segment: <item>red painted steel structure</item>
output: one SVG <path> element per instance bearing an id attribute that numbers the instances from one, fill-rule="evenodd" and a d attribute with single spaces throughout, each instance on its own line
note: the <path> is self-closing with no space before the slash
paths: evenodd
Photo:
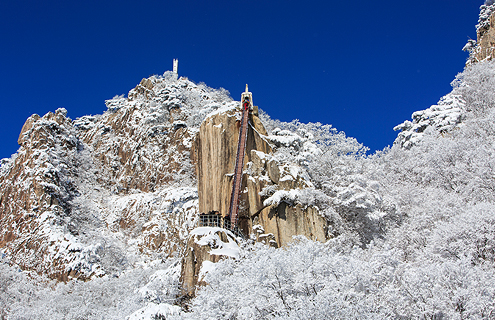
<path id="1" fill-rule="evenodd" d="M 246 92 L 243 93 L 241 98 L 242 104 L 242 113 L 241 124 L 239 132 L 239 136 L 236 160 L 234 175 L 234 181 L 232 190 L 229 214 L 230 220 L 233 227 L 237 227 L 238 218 L 239 204 L 242 181 L 243 170 L 246 144 L 248 127 L 248 123 L 249 113 L 252 108 L 252 95 L 248 90 L 246 84 Z"/>

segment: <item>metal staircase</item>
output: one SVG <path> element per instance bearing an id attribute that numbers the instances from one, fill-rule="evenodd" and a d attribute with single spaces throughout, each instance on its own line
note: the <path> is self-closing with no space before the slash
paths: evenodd
<path id="1" fill-rule="evenodd" d="M 246 89 L 244 93 L 242 93 L 241 98 L 242 113 L 241 124 L 239 132 L 239 136 L 234 176 L 234 180 L 232 190 L 229 212 L 230 221 L 233 227 L 237 227 L 240 195 L 242 183 L 242 179 L 246 145 L 248 126 L 249 112 L 253 109 L 252 98 L 252 93 L 248 91 L 248 87 L 246 84 Z"/>

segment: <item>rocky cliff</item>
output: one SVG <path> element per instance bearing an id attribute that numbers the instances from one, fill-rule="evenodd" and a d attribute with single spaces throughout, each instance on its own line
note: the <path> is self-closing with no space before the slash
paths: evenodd
<path id="1" fill-rule="evenodd" d="M 256 113 L 251 115 L 246 148 L 246 155 L 242 188 L 243 192 L 240 201 L 239 226 L 245 235 L 254 234 L 253 226 L 259 226 L 259 230 L 265 230 L 276 242 L 277 247 L 292 241 L 292 237 L 296 235 L 303 235 L 314 240 L 318 239 L 322 241 L 327 240 L 326 229 L 326 220 L 318 213 L 318 209 L 310 206 L 306 207 L 292 203 L 289 198 L 284 198 L 285 193 L 295 192 L 312 186 L 309 177 L 305 174 L 305 170 L 297 164 L 286 163 L 271 155 L 275 149 L 295 137 L 286 132 L 276 135 L 269 135 Z M 205 213 L 216 211 L 224 216 L 228 215 L 232 185 L 232 178 L 237 149 L 240 109 L 235 107 L 228 109 L 220 110 L 206 118 L 202 124 L 195 143 L 196 149 L 198 181 L 199 211 Z M 281 198 L 274 202 L 266 200 L 278 192 Z"/>
<path id="2" fill-rule="evenodd" d="M 214 114 L 205 119 L 201 126 L 195 142 L 197 153 L 198 188 L 199 202 L 199 211 L 207 213 L 213 211 L 219 211 L 223 216 L 228 215 L 233 180 L 232 178 L 236 159 L 237 147 L 239 136 L 240 118 L 240 109 L 233 107 Z M 251 150 L 258 150 L 269 154 L 272 149 L 265 137 L 267 133 L 257 115 L 251 114 L 247 140 L 244 171 L 252 162 L 252 155 Z M 249 209 L 251 204 L 248 200 L 247 193 L 243 192 L 241 199 L 242 207 L 240 214 L 240 220 L 244 219 L 249 211 L 257 211 L 257 207 Z M 242 190 L 246 190 L 247 180 L 243 178 Z"/>
<path id="3" fill-rule="evenodd" d="M 192 142 L 204 117 L 209 113 L 232 102 L 226 90 L 215 90 L 169 73 L 144 79 L 126 97 L 118 96 L 106 102 L 108 110 L 100 115 L 86 116 L 73 120 L 67 118 L 65 108 L 41 117 L 35 114 L 27 120 L 21 131 L 18 151 L 11 159 L 3 159 L 0 171 L 0 243 L 3 253 L 22 268 L 63 280 L 73 277 L 84 278 L 111 273 L 117 273 L 140 261 L 175 255 L 185 246 L 189 230 L 194 226 L 197 210 L 197 194 L 194 167 L 191 157 Z"/>
<path id="4" fill-rule="evenodd" d="M 476 26 L 477 36 L 477 41 L 470 40 L 463 49 L 470 52 L 470 57 L 467 64 L 479 62 L 485 60 L 492 60 L 495 56 L 495 4 L 486 3 L 480 7 L 480 13 L 478 23 Z"/>
<path id="5" fill-rule="evenodd" d="M 64 259 L 52 250 L 54 242 L 53 233 L 49 231 L 50 225 L 59 225 L 64 224 L 69 235 L 77 233 L 68 217 L 71 211 L 70 201 L 78 195 L 75 180 L 78 174 L 77 168 L 80 162 L 76 156 L 81 147 L 71 120 L 66 118 L 66 110 L 60 108 L 54 113 L 49 113 L 42 117 L 35 115 L 28 118 L 22 129 L 18 140 L 20 147 L 19 151 L 1 166 L 0 193 L 0 246 L 15 258 L 16 262 L 22 266 L 33 268 L 39 272 L 46 272 L 62 278 L 61 270 L 65 269 Z M 50 268 L 40 263 L 40 257 L 47 257 L 50 261 Z M 67 244 L 64 245 L 70 250 L 74 249 Z M 76 271 L 68 271 L 74 275 Z"/>

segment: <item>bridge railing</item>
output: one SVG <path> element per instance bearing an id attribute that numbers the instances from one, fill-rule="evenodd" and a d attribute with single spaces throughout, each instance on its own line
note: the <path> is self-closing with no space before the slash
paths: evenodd
<path id="1" fill-rule="evenodd" d="M 243 234 L 239 228 L 231 223 L 229 216 L 222 217 L 219 213 L 200 213 L 197 225 L 199 227 L 217 227 L 229 230 L 237 237 L 245 238 Z"/>

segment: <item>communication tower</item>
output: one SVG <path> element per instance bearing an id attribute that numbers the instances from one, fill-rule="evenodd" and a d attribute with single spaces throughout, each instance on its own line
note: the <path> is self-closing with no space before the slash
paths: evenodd
<path id="1" fill-rule="evenodd" d="M 173 59 L 173 73 L 178 74 L 178 59 Z"/>

